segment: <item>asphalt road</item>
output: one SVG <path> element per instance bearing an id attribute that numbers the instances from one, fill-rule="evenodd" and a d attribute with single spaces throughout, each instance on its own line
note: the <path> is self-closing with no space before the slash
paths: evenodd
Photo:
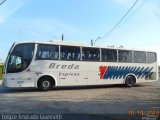
<path id="1" fill-rule="evenodd" d="M 131 88 L 128 88 L 121 85 L 100 86 L 82 87 L 63 87 L 55 88 L 52 90 L 47 92 L 39 91 L 35 88 L 23 89 L 18 89 L 2 88 L 0 85 L 0 114 L 16 114 L 14 113 L 21 114 L 39 114 L 37 115 L 44 114 L 59 114 L 63 116 L 62 118 L 69 118 L 69 119 L 73 118 L 86 119 L 90 119 L 97 118 L 102 120 L 107 118 L 112 119 L 119 119 L 119 120 L 123 119 L 123 115 L 128 116 L 133 119 L 136 114 L 141 120 L 143 115 L 155 112 L 154 116 L 160 116 L 160 81 L 150 83 L 144 83 Z M 155 118 L 158 119 L 160 118 Z"/>

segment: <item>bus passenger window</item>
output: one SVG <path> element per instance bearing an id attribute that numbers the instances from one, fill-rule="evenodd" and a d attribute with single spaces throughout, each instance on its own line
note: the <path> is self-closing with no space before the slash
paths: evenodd
<path id="1" fill-rule="evenodd" d="M 146 63 L 146 56 L 145 52 L 138 51 L 134 51 L 134 62 L 139 63 Z"/>
<path id="2" fill-rule="evenodd" d="M 62 60 L 80 60 L 80 47 L 70 46 L 61 46 L 61 53 L 60 51 L 61 55 L 60 55 Z"/>
<path id="3" fill-rule="evenodd" d="M 38 48 L 36 56 L 36 59 L 45 60 L 53 60 L 58 59 L 58 53 L 59 47 L 55 45 L 40 44 L 39 43 Z"/>
<path id="4" fill-rule="evenodd" d="M 82 59 L 88 61 L 99 61 L 100 59 L 100 50 L 99 49 L 91 48 L 83 48 L 82 51 Z"/>
<path id="5" fill-rule="evenodd" d="M 156 53 L 152 52 L 147 52 L 147 63 L 153 63 L 157 61 L 157 58 Z"/>
<path id="6" fill-rule="evenodd" d="M 113 62 L 117 61 L 117 51 L 116 50 L 102 49 L 102 61 Z"/>
<path id="7" fill-rule="evenodd" d="M 119 62 L 132 62 L 132 51 L 121 50 L 117 51 L 119 52 Z"/>

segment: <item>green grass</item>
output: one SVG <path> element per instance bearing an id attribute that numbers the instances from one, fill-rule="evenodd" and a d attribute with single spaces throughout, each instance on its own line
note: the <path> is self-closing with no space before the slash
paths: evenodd
<path id="1" fill-rule="evenodd" d="M 2 71 L 3 65 L 0 65 L 0 80 L 2 80 Z"/>

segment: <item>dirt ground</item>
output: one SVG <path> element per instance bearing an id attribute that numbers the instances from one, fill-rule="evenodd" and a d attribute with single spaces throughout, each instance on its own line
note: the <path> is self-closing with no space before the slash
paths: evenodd
<path id="1" fill-rule="evenodd" d="M 109 115 L 116 116 L 111 118 L 116 119 L 120 119 L 119 115 L 126 115 L 132 118 L 132 116 L 137 115 L 144 115 L 149 114 L 155 112 L 154 115 L 156 116 L 160 116 L 160 81 L 150 83 L 143 83 L 131 88 L 125 87 L 121 85 L 96 86 L 84 87 L 64 87 L 54 88 L 53 90 L 46 92 L 40 91 L 34 88 L 17 89 L 3 88 L 0 85 L 0 114 L 28 114 L 60 114 L 65 116 L 61 118 L 68 118 L 70 119 L 76 117 L 80 119 L 83 117 L 87 119 L 99 118 L 100 119 L 106 119 Z M 159 118 L 154 118 L 157 119 Z"/>

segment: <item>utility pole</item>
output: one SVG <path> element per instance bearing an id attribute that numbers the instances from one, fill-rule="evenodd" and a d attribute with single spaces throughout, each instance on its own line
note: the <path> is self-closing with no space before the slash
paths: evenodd
<path id="1" fill-rule="evenodd" d="M 93 46 L 93 40 L 91 38 L 91 46 Z"/>
<path id="2" fill-rule="evenodd" d="M 62 41 L 64 41 L 64 35 L 62 33 Z"/>
<path id="3" fill-rule="evenodd" d="M 92 40 L 91 41 L 91 46 L 94 46 L 97 40 L 101 38 L 101 37 L 96 38 L 98 39 Z"/>

